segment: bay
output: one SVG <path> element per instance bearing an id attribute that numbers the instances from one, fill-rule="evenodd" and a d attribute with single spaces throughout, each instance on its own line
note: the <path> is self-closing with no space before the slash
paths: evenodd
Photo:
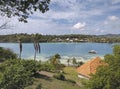
<path id="1" fill-rule="evenodd" d="M 40 43 L 41 49 L 41 53 L 39 54 L 37 54 L 37 60 L 38 60 L 46 61 L 47 60 L 52 56 L 58 53 L 59 55 L 60 53 L 61 59 L 62 60 L 66 60 L 66 59 L 75 57 L 77 60 L 81 60 L 83 61 L 88 60 L 94 57 L 98 57 L 96 56 L 102 57 L 106 54 L 112 54 L 113 45 L 115 44 L 103 43 Z M 33 43 L 23 43 L 23 45 L 22 58 L 27 59 L 33 59 L 34 57 L 34 50 Z M 19 55 L 19 44 L 17 43 L 0 43 L 0 47 L 10 48 L 12 50 Z M 90 50 L 94 50 L 98 52 L 95 54 L 90 54 L 89 52 Z"/>

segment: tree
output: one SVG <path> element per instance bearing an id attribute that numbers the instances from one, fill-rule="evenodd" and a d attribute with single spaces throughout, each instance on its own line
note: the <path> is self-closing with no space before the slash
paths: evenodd
<path id="1" fill-rule="evenodd" d="M 33 77 L 35 77 L 38 70 L 39 71 L 40 71 L 41 63 L 39 62 L 37 62 L 33 60 L 23 60 L 11 59 L 9 60 L 8 60 L 0 64 L 0 89 L 24 89 L 24 87 L 25 87 L 32 84 L 33 82 Z"/>
<path id="2" fill-rule="evenodd" d="M 66 66 L 62 64 L 61 65 L 60 60 L 61 56 L 58 54 L 56 54 L 49 59 L 49 63 L 54 66 L 54 70 L 58 72 L 64 67 Z"/>
<path id="3" fill-rule="evenodd" d="M 3 61 L 9 59 L 13 59 L 17 58 L 17 56 L 12 50 L 0 47 L 0 61 Z"/>
<path id="4" fill-rule="evenodd" d="M 39 54 L 41 50 L 40 47 L 38 36 L 38 34 L 34 35 L 33 33 L 32 37 L 34 46 L 35 53 L 34 56 L 34 60 L 36 60 L 36 55 L 38 52 Z"/>
<path id="5" fill-rule="evenodd" d="M 26 70 L 26 67 L 23 66 L 21 62 L 23 61 L 19 60 L 9 60 L 7 61 L 3 62 L 5 63 L 0 64 L 0 70 L 1 68 L 0 75 L 1 73 L 0 80 L 0 88 L 3 89 L 24 89 L 24 87 L 25 87 L 32 84 L 33 82 L 33 80 L 31 76 L 32 76 L 32 73 L 29 71 L 32 69 Z"/>
<path id="6" fill-rule="evenodd" d="M 43 13 L 49 10 L 48 6 L 50 2 L 50 0 L 0 0 L 0 11 L 1 13 L 0 14 L 3 16 L 8 16 L 6 17 L 10 18 L 14 16 L 20 17 L 19 18 L 18 17 L 19 21 L 27 22 L 27 20 L 26 20 L 29 16 L 30 15 L 34 13 L 35 11 L 39 11 Z"/>
<path id="7" fill-rule="evenodd" d="M 110 54 L 105 56 L 105 61 L 106 61 L 108 65 L 102 66 L 98 68 L 96 73 L 93 75 L 92 75 L 90 79 L 86 85 L 87 89 L 120 89 L 120 68 L 119 70 L 120 62 L 120 54 L 119 54 L 120 52 L 119 47 L 120 49 L 120 45 L 116 45 L 115 47 L 114 45 L 113 53 L 115 54 L 111 55 Z"/>
<path id="8" fill-rule="evenodd" d="M 120 56 L 120 46 L 119 45 L 115 45 L 113 50 L 113 54 L 118 57 Z"/>
<path id="9" fill-rule="evenodd" d="M 0 25 L 0 30 L 7 29 L 11 27 L 8 25 L 9 21 L 6 21 L 1 24 Z"/>
<path id="10" fill-rule="evenodd" d="M 59 54 L 56 54 L 50 58 L 50 63 L 54 65 L 56 65 L 60 63 L 60 60 L 59 59 L 61 58 Z"/>
<path id="11" fill-rule="evenodd" d="M 42 89 L 42 84 L 41 83 L 37 85 L 36 89 Z"/>
<path id="12" fill-rule="evenodd" d="M 77 62 L 75 58 L 74 59 L 73 57 L 72 62 L 74 66 L 78 63 Z"/>
<path id="13" fill-rule="evenodd" d="M 70 60 L 71 59 L 67 59 L 68 66 L 69 66 Z"/>
<path id="14" fill-rule="evenodd" d="M 77 61 L 77 65 L 78 67 L 84 64 L 84 62 L 83 61 L 79 61 L 78 63 Z"/>
<path id="15" fill-rule="evenodd" d="M 20 48 L 19 52 L 20 52 L 19 57 L 21 60 L 22 48 L 23 48 L 22 45 L 22 41 L 21 37 L 20 37 L 16 35 L 19 45 L 19 50 Z"/>

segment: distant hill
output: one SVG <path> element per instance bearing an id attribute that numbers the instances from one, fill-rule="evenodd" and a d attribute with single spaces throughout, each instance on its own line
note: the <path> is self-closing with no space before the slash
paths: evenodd
<path id="1" fill-rule="evenodd" d="M 98 35 L 101 37 L 120 37 L 120 34 L 107 34 L 105 35 Z"/>
<path id="2" fill-rule="evenodd" d="M 47 35 L 35 34 L 34 35 L 36 35 L 35 38 L 33 38 L 33 34 L 25 34 L 27 33 L 23 34 L 24 33 L 20 34 L 14 34 L 4 35 L 0 35 L 0 40 L 1 44 L 3 42 L 18 42 L 18 39 L 22 39 L 20 40 L 24 43 L 30 43 L 34 41 L 35 40 L 33 39 L 37 39 L 37 41 L 42 42 L 90 42 L 105 43 L 111 43 L 120 42 L 120 34 L 114 34 L 98 35 L 88 35 L 78 34 L 74 34 L 58 35 Z"/>

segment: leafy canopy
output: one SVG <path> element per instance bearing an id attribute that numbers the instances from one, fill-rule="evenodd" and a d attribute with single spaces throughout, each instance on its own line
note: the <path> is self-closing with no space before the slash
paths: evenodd
<path id="1" fill-rule="evenodd" d="M 27 22 L 27 20 L 26 19 L 30 16 L 28 15 L 33 14 L 33 12 L 37 11 L 37 10 L 43 13 L 49 10 L 48 6 L 50 2 L 50 0 L 0 0 L 0 13 L 1 15 L 9 17 L 9 18 L 13 16 L 18 16 L 19 17 L 19 21 L 22 21 Z"/>
<path id="2" fill-rule="evenodd" d="M 40 70 L 41 63 L 39 62 L 37 62 L 33 60 L 25 60 L 11 59 L 12 60 L 8 60 L 0 64 L 0 89 L 24 89 L 24 87 L 25 87 L 32 84 L 33 82 L 33 78 L 37 72 L 38 71 Z"/>
<path id="3" fill-rule="evenodd" d="M 86 88 L 89 89 L 120 89 L 120 68 L 119 70 L 120 64 L 120 45 L 115 45 L 113 50 L 113 54 L 112 55 L 110 54 L 105 55 L 105 60 L 108 64 L 109 65 L 98 68 L 97 72 L 95 73 L 97 74 L 92 75 L 90 79 L 86 85 Z"/>
<path id="4" fill-rule="evenodd" d="M 3 61 L 9 59 L 13 59 L 17 58 L 17 56 L 12 50 L 1 47 L 0 48 L 0 61 Z"/>

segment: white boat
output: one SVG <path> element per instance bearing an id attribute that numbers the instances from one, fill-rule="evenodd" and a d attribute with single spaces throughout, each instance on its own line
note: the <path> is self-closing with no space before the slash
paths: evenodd
<path id="1" fill-rule="evenodd" d="M 89 53 L 95 54 L 98 53 L 94 50 L 90 50 Z"/>

